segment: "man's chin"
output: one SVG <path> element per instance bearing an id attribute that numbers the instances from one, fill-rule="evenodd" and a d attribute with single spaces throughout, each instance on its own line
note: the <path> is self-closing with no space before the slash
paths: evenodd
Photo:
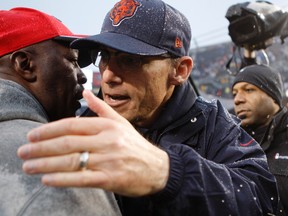
<path id="1" fill-rule="evenodd" d="M 247 119 L 242 119 L 241 121 L 241 125 L 243 128 L 250 127 L 251 123 L 249 120 L 250 119 L 245 118 Z"/>

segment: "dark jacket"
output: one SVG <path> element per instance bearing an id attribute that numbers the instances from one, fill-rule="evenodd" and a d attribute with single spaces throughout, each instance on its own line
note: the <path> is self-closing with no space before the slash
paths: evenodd
<path id="1" fill-rule="evenodd" d="M 217 216 L 232 215 L 250 216 L 259 215 L 272 215 L 276 212 L 278 199 L 275 177 L 269 172 L 265 155 L 259 144 L 242 129 L 237 121 L 222 106 L 218 101 L 209 102 L 201 98 L 197 98 L 191 86 L 187 84 L 177 87 L 170 101 L 163 110 L 159 118 L 151 128 L 138 128 L 139 132 L 149 140 L 157 145 L 168 153 L 170 160 L 170 174 L 167 185 L 164 190 L 154 195 L 137 198 L 118 196 L 119 204 L 124 216 L 158 216 L 213 215 Z"/>
<path id="2" fill-rule="evenodd" d="M 288 112 L 286 107 L 283 107 L 274 117 L 271 122 L 267 127 L 263 128 L 259 128 L 253 131 L 251 130 L 246 130 L 258 141 L 265 152 L 266 153 L 269 166 L 271 172 L 275 175 L 277 180 L 280 198 L 280 211 L 278 215 L 288 215 Z"/>

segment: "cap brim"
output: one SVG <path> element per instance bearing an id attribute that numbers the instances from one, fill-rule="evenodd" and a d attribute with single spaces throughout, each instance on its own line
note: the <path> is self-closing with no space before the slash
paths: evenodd
<path id="1" fill-rule="evenodd" d="M 86 67 L 91 64 L 90 51 L 86 49 L 81 49 L 80 51 L 79 49 L 78 59 L 78 63 L 81 69 L 82 68 Z M 67 46 L 70 46 L 72 42 L 78 39 L 80 39 L 88 36 L 80 35 L 78 36 L 58 36 L 52 39 L 62 43 L 67 43 Z"/>
<path id="2" fill-rule="evenodd" d="M 158 48 L 149 44 L 143 42 L 137 39 L 130 37 L 126 35 L 110 32 L 103 32 L 103 33 L 96 35 L 84 38 L 78 39 L 74 41 L 71 43 L 71 47 L 74 48 L 81 50 L 82 49 L 92 49 L 99 48 L 99 46 L 104 46 L 123 52 L 131 54 L 153 56 L 161 55 L 167 53 L 167 51 L 163 49 Z"/>

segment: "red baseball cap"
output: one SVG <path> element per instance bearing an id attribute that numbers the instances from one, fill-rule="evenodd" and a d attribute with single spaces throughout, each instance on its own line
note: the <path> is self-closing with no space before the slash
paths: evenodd
<path id="1" fill-rule="evenodd" d="M 77 35 L 72 33 L 61 21 L 56 18 L 52 16 L 37 10 L 30 8 L 17 7 L 9 10 L 0 10 L 0 57 L 7 54 L 25 47 L 41 42 L 46 40 L 53 39 L 60 41 L 72 42 L 76 39 L 85 37 L 85 35 Z M 82 54 L 78 54 L 82 57 L 79 63 L 80 67 L 83 67 L 89 65 L 89 61 L 85 60 L 86 55 Z"/>

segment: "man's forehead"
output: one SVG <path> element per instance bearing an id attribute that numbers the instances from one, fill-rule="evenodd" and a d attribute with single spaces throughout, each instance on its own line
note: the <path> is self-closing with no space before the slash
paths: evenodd
<path id="1" fill-rule="evenodd" d="M 240 82 L 236 83 L 233 87 L 233 91 L 234 89 L 238 89 L 250 87 L 254 87 L 260 90 L 262 89 L 260 89 L 256 86 L 248 82 L 246 82 L 242 81 L 244 82 Z"/>

